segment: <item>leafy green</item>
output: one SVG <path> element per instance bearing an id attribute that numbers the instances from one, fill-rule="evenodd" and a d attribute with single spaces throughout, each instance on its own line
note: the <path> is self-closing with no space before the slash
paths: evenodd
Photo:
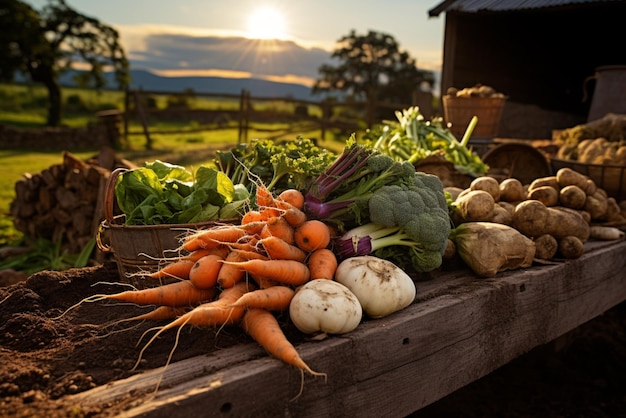
<path id="1" fill-rule="evenodd" d="M 62 250 L 62 243 L 60 239 L 55 243 L 43 238 L 36 238 L 26 252 L 0 261 L 0 270 L 7 269 L 11 269 L 25 273 L 29 275 L 40 271 L 49 270 L 60 271 L 72 268 L 81 268 L 87 266 L 96 242 L 93 237 L 83 248 L 79 254 L 70 254 Z"/>
<path id="2" fill-rule="evenodd" d="M 432 155 L 440 155 L 453 164 L 460 173 L 467 174 L 477 177 L 486 173 L 490 169 L 475 152 L 467 145 L 475 126 L 475 119 L 470 123 L 463 138 L 460 142 L 444 124 L 440 116 L 427 121 L 415 106 L 401 111 L 396 111 L 397 121 L 387 121 L 370 129 L 363 138 L 372 142 L 373 148 L 392 157 L 397 160 L 404 160 L 414 163 Z"/>
<path id="3" fill-rule="evenodd" d="M 248 200 L 249 196 L 245 187 L 237 187 L 225 173 L 210 166 L 199 166 L 194 173 L 181 166 L 158 161 L 147 163 L 142 167 L 125 172 L 118 177 L 115 187 L 115 196 L 119 207 L 125 216 L 127 225 L 147 225 L 191 223 L 237 217 L 241 209 Z"/>
<path id="4" fill-rule="evenodd" d="M 270 139 L 255 139 L 247 143 L 239 144 L 228 151 L 218 151 L 215 163 L 235 184 L 244 184 L 252 194 L 255 187 L 255 181 L 260 181 L 275 195 L 288 188 L 295 188 L 302 191 L 307 189 L 310 183 L 332 163 L 336 157 L 333 152 L 324 148 L 317 146 L 313 140 L 299 137 L 294 140 L 277 142 Z"/>

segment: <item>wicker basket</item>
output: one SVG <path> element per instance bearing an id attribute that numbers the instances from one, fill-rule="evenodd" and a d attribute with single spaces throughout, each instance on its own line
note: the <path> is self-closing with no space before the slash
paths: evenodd
<path id="1" fill-rule="evenodd" d="M 553 158 L 551 160 L 552 168 L 555 174 L 560 168 L 569 168 L 574 170 L 587 176 L 595 182 L 596 186 L 605 190 L 609 197 L 615 198 L 618 202 L 626 200 L 626 166 L 621 165 L 595 164 L 584 163 L 572 160 L 564 160 Z"/>
<path id="2" fill-rule="evenodd" d="M 502 113 L 506 98 L 502 97 L 485 98 L 479 97 L 471 97 L 473 98 L 444 96 L 443 101 L 445 121 L 451 124 L 450 130 L 456 137 L 461 138 L 464 134 L 473 116 L 478 117 L 478 122 L 472 134 L 473 137 L 492 138 L 497 135 Z"/>
<path id="3" fill-rule="evenodd" d="M 234 223 L 238 219 L 232 219 L 186 224 L 134 225 L 124 225 L 124 215 L 114 215 L 115 207 L 115 185 L 117 177 L 126 169 L 117 169 L 112 172 L 105 189 L 104 202 L 104 219 L 101 223 L 97 236 L 98 249 L 106 253 L 112 253 L 117 265 L 121 280 L 140 288 L 145 286 L 145 280 L 134 280 L 138 273 L 147 273 L 155 271 L 162 265 L 164 257 L 172 257 L 179 254 L 175 251 L 180 245 L 181 240 L 189 231 L 207 228 L 220 223 Z"/>

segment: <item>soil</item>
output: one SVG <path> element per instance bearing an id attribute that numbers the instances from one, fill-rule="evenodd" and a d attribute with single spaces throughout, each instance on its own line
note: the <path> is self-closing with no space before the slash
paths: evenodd
<path id="1" fill-rule="evenodd" d="M 115 263 L 111 262 L 100 266 L 56 272 L 43 272 L 32 275 L 26 280 L 0 289 L 0 417 L 101 417 L 118 415 L 125 407 L 124 402 L 114 405 L 84 407 L 69 401 L 66 395 L 78 393 L 145 370 L 163 366 L 173 346 L 175 333 L 165 333 L 144 352 L 137 369 L 133 371 L 139 352 L 137 341 L 154 323 L 116 323 L 120 319 L 146 312 L 144 308 L 101 301 L 73 305 L 90 295 L 119 292 L 118 273 Z M 572 332 L 558 341 L 536 349 L 487 376 L 412 415 L 416 418 L 443 417 L 626 417 L 626 361 L 626 304 L 621 304 Z M 238 330 L 221 330 L 219 337 L 212 331 L 191 328 L 180 341 L 171 361 L 176 361 L 196 355 L 206 354 L 207 350 L 227 348 L 250 339 Z"/>

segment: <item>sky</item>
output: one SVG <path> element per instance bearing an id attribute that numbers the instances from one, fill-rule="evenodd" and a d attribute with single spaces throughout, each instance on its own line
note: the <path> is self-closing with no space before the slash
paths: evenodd
<path id="1" fill-rule="evenodd" d="M 438 0 L 320 0 L 313 1 L 283 0 L 66 0 L 68 5 L 83 14 L 97 19 L 118 31 L 132 69 L 147 69 L 164 76 L 207 75 L 238 77 L 254 77 L 310 85 L 318 75 L 318 67 L 329 60 L 337 40 L 355 30 L 358 35 L 364 35 L 371 30 L 392 35 L 402 50 L 407 51 L 421 69 L 434 71 L 437 77 L 441 70 L 443 51 L 444 14 L 434 18 L 428 17 L 428 10 L 439 4 Z M 47 4 L 47 0 L 23 0 L 38 11 Z"/>

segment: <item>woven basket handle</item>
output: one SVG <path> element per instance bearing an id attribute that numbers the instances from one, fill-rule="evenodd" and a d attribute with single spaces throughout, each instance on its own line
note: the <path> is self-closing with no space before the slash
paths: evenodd
<path id="1" fill-rule="evenodd" d="M 112 223 L 114 220 L 114 216 L 113 212 L 115 200 L 115 187 L 117 179 L 119 175 L 128 170 L 125 168 L 118 168 L 111 172 L 106 185 L 104 195 L 104 213 L 105 219 Z"/>

